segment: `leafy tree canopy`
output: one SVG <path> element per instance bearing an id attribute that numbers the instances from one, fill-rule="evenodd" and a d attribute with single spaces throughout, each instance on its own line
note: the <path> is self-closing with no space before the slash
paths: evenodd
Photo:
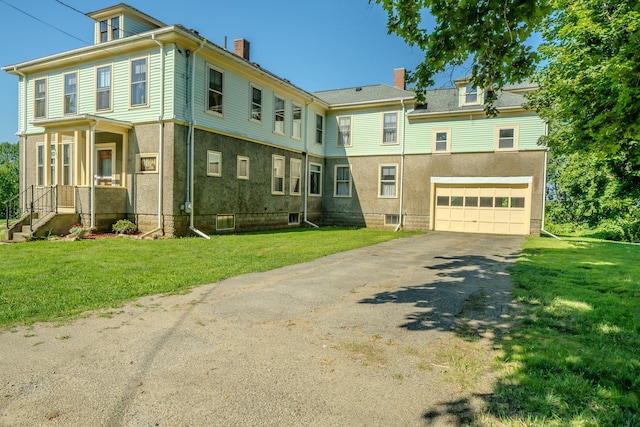
<path id="1" fill-rule="evenodd" d="M 19 155 L 18 144 L 13 144 L 6 142 L 2 142 L 0 145 L 0 209 L 4 209 L 4 202 L 18 193 L 19 167 Z M 0 210 L 0 217 L 4 214 L 4 210 Z"/>

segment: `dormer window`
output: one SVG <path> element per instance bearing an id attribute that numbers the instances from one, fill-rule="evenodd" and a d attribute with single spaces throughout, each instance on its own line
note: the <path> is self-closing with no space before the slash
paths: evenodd
<path id="1" fill-rule="evenodd" d="M 478 88 L 470 84 L 465 85 L 464 104 L 478 104 L 479 102 L 479 93 Z"/>
<path id="2" fill-rule="evenodd" d="M 120 21 L 120 17 L 119 16 L 101 20 L 98 22 L 99 30 L 99 42 L 102 43 L 114 40 L 121 38 Z"/>

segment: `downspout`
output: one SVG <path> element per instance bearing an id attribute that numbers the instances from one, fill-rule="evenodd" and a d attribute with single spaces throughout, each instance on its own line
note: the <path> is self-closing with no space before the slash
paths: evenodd
<path id="1" fill-rule="evenodd" d="M 152 40 L 160 46 L 161 66 L 161 102 L 160 100 L 161 110 L 158 119 L 158 125 L 159 139 L 158 143 L 159 147 L 158 152 L 158 210 L 157 227 L 151 231 L 147 232 L 140 236 L 141 239 L 163 229 L 163 223 L 162 219 L 163 209 L 163 159 L 164 137 L 164 130 L 165 90 L 165 59 L 164 44 L 156 40 L 155 32 L 152 36 Z"/>
<path id="2" fill-rule="evenodd" d="M 189 131 L 190 135 L 189 139 L 190 149 L 188 164 L 189 168 L 189 199 L 184 205 L 190 207 L 190 222 L 189 229 L 198 235 L 210 241 L 210 237 L 198 229 L 194 225 L 194 205 L 193 201 L 194 195 L 194 160 L 195 126 L 195 80 L 196 58 L 196 53 L 203 47 L 206 40 L 202 40 L 198 48 L 192 52 L 192 69 L 190 107 L 190 114 Z"/>
<path id="3" fill-rule="evenodd" d="M 22 120 L 19 126 L 20 127 L 19 134 L 22 140 L 23 150 L 23 155 L 21 156 L 20 169 L 19 184 L 23 185 L 22 189 L 19 188 L 20 192 L 25 191 L 27 187 L 26 178 L 27 150 L 26 131 L 27 133 L 27 75 L 17 70 L 17 66 L 13 67 L 14 72 L 22 77 L 22 86 L 23 94 L 22 98 L 23 112 Z"/>
<path id="4" fill-rule="evenodd" d="M 400 193 L 399 222 L 394 231 L 397 232 L 403 225 L 404 220 L 403 213 L 403 199 L 404 177 L 404 171 L 405 149 L 405 121 L 406 113 L 405 109 L 404 100 L 401 99 L 402 111 L 402 119 L 401 154 L 400 177 Z"/>
<path id="5" fill-rule="evenodd" d="M 91 230 L 95 229 L 95 180 L 96 182 L 95 169 L 95 129 L 99 122 L 97 119 L 96 122 L 90 126 L 90 135 L 89 133 L 90 141 L 90 175 L 91 179 L 90 192 L 90 228 Z"/>
<path id="6" fill-rule="evenodd" d="M 304 206 L 303 218 L 303 222 L 315 228 L 319 228 L 319 226 L 309 221 L 307 217 L 308 207 L 307 208 L 308 200 L 308 186 L 309 182 L 308 170 L 309 166 L 308 157 L 308 132 L 305 132 L 304 145 L 305 150 L 304 153 L 305 160 L 304 165 L 304 192 L 303 200 Z M 305 126 L 308 126 L 308 107 L 312 101 L 312 100 L 305 104 Z"/>
<path id="7" fill-rule="evenodd" d="M 547 184 L 547 166 L 548 146 L 544 154 L 544 161 L 543 184 L 543 192 L 542 209 L 541 228 L 541 232 L 542 232 L 556 239 L 561 240 L 561 238 L 549 232 L 544 229 L 545 223 L 546 198 L 547 190 L 546 186 Z M 548 124 L 545 124 L 545 135 L 549 134 L 548 133 Z"/>

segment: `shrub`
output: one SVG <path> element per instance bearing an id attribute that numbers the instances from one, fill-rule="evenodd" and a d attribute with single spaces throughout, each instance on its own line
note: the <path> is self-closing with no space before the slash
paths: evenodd
<path id="1" fill-rule="evenodd" d="M 78 239 L 82 239 L 84 236 L 89 230 L 90 229 L 84 226 L 84 225 L 80 223 L 76 223 L 70 228 L 69 233 L 74 236 Z"/>
<path id="2" fill-rule="evenodd" d="M 112 225 L 112 229 L 114 233 L 121 234 L 132 234 L 136 232 L 137 226 L 129 220 L 123 219 L 124 220 L 119 220 L 114 224 Z"/>

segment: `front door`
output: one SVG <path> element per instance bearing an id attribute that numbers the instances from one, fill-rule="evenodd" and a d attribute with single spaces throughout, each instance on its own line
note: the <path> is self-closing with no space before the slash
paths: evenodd
<path id="1" fill-rule="evenodd" d="M 97 148 L 97 185 L 109 186 L 113 185 L 114 161 L 114 152 L 113 148 L 109 147 L 110 148 Z"/>

